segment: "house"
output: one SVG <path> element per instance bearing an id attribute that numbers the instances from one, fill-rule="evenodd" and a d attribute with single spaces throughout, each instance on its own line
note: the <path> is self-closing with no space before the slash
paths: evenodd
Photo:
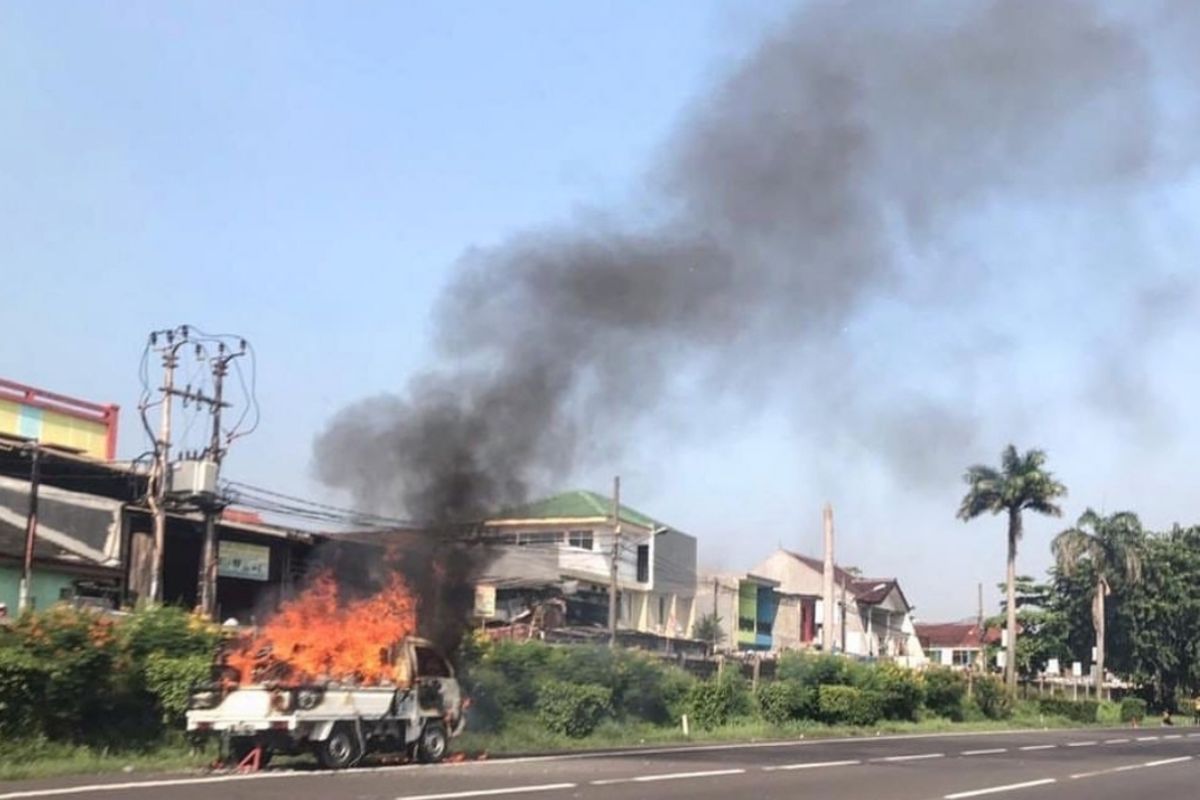
<path id="1" fill-rule="evenodd" d="M 798 638 L 787 633 L 802 630 L 805 624 L 804 614 L 805 598 L 782 592 L 778 581 L 751 573 L 740 574 L 708 574 L 700 577 L 696 597 L 697 615 L 713 615 L 721 632 L 716 649 L 727 651 L 777 652 L 784 649 L 795 649 L 799 643 Z M 811 628 L 813 621 L 810 611 L 806 624 Z"/>
<path id="2" fill-rule="evenodd" d="M 696 539 L 623 504 L 619 511 L 619 540 L 609 497 L 577 489 L 499 513 L 484 523 L 483 536 L 495 553 L 478 582 L 495 591 L 497 615 L 502 619 L 514 619 L 530 608 L 533 594 L 560 594 L 566 598 L 566 623 L 606 627 L 614 552 L 616 550 L 617 628 L 670 638 L 688 638 L 694 622 L 696 582 Z"/>
<path id="3" fill-rule="evenodd" d="M 983 632 L 975 621 L 944 623 L 921 623 L 916 625 L 917 635 L 931 664 L 960 669 L 966 669 L 983 663 L 987 647 L 1000 644 L 1004 633 L 997 628 L 986 628 Z"/>
<path id="4" fill-rule="evenodd" d="M 925 655 L 916 634 L 911 607 L 896 578 L 862 578 L 841 567 L 834 567 L 834 650 L 861 658 L 890 660 L 917 667 L 925 662 Z M 751 570 L 752 574 L 776 582 L 779 594 L 796 598 L 797 613 L 794 619 L 774 626 L 773 635 L 779 650 L 818 646 L 823 637 L 822 561 L 780 548 Z"/>

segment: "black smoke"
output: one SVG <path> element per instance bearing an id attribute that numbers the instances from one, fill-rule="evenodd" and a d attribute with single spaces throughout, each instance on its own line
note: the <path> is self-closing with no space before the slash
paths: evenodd
<path id="1" fill-rule="evenodd" d="M 986 355 L 1049 333 L 1036 318 L 974 319 L 960 311 L 986 293 L 1014 300 L 1070 287 L 1061 300 L 1076 309 L 1106 289 L 1109 274 L 1061 275 L 1053 262 L 1033 268 L 1006 264 L 1005 252 L 977 252 L 963 232 L 962 222 L 1015 202 L 1033 215 L 1083 209 L 1087 222 L 1111 231 L 1125 223 L 1124 198 L 1168 179 L 1193 158 L 1190 115 L 1165 112 L 1159 79 L 1171 54 L 1153 45 L 1163 30 L 1173 30 L 1178 43 L 1195 42 L 1196 18 L 1180 5 L 1147 4 L 1142 14 L 1117 6 L 1071 0 L 1000 0 L 974 3 L 807 2 L 686 113 L 647 178 L 646 219 L 630 222 L 618 214 L 518 234 L 497 247 L 468 251 L 456 265 L 436 313 L 437 364 L 398 394 L 366 399 L 335 416 L 315 443 L 319 477 L 369 508 L 442 523 L 472 520 L 564 481 L 570 470 L 586 464 L 600 431 L 625 430 L 663 414 L 663 397 L 679 398 L 681 379 L 713 392 L 770 394 L 821 379 L 819 396 L 806 402 L 801 427 L 812 436 L 856 444 L 901 481 L 953 480 L 979 436 L 981 408 L 970 365 Z M 906 384 L 861 356 L 857 335 L 890 303 L 916 318 L 942 319 L 963 344 L 948 356 L 911 335 L 905 357 L 920 365 L 946 358 L 939 390 Z M 1104 377 L 1106 396 L 1098 405 L 1119 410 L 1136 395 L 1119 369 Z M 1122 351 L 1139 351 L 1141 340 L 1122 340 Z"/>

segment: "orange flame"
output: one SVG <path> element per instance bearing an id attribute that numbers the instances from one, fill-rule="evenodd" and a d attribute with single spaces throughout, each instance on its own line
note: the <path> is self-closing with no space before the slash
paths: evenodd
<path id="1" fill-rule="evenodd" d="M 330 573 L 323 573 L 300 595 L 284 604 L 258 633 L 241 641 L 226 657 L 225 664 L 238 672 L 240 683 L 268 682 L 299 683 L 332 680 L 369 684 L 388 682 L 394 679 L 393 668 L 388 662 L 388 648 L 416 632 L 416 601 L 399 575 L 393 575 L 382 592 L 367 598 L 341 602 L 337 583 Z"/>

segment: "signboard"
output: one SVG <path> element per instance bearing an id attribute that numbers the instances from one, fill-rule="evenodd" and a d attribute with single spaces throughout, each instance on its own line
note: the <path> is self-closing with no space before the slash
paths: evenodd
<path id="1" fill-rule="evenodd" d="M 219 555 L 218 576 L 260 581 L 266 582 L 269 578 L 270 550 L 268 546 L 221 540 L 219 547 Z"/>
<path id="2" fill-rule="evenodd" d="M 1072 676 L 1077 678 L 1082 676 L 1082 663 L 1077 661 L 1072 663 Z"/>
<path id="3" fill-rule="evenodd" d="M 485 618 L 493 618 L 496 614 L 496 587 L 489 585 L 480 584 L 475 586 L 475 606 L 474 613 L 476 617 Z"/>

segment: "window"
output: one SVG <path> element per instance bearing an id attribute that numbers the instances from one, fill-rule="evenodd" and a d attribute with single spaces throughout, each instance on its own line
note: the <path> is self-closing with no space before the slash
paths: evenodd
<path id="1" fill-rule="evenodd" d="M 738 621 L 739 631 L 753 633 L 755 630 L 755 623 L 754 619 L 746 617 L 739 617 Z"/>
<path id="2" fill-rule="evenodd" d="M 649 570 L 649 545 L 637 545 L 637 575 L 636 580 L 641 583 L 646 583 L 650 581 Z"/>
<path id="3" fill-rule="evenodd" d="M 537 531 L 533 532 L 525 532 L 518 535 L 518 545 L 541 546 L 549 546 L 561 543 L 563 536 L 562 531 Z"/>
<path id="4" fill-rule="evenodd" d="M 658 617 L 659 623 L 665 625 L 666 621 L 666 596 L 659 596 L 658 601 Z"/>
<path id="5" fill-rule="evenodd" d="M 417 672 L 419 677 L 450 677 L 451 673 L 448 664 L 439 655 L 429 648 L 416 647 Z"/>
<path id="6" fill-rule="evenodd" d="M 973 663 L 976 651 L 959 649 L 953 651 L 952 657 L 953 665 L 962 667 L 969 666 Z"/>
<path id="7" fill-rule="evenodd" d="M 772 622 L 760 619 L 757 623 L 757 627 L 758 633 L 770 636 L 772 633 L 773 626 Z"/>
<path id="8" fill-rule="evenodd" d="M 568 544 L 573 547 L 579 548 L 590 551 L 594 549 L 594 540 L 593 531 L 589 530 L 575 530 L 568 533 Z"/>

